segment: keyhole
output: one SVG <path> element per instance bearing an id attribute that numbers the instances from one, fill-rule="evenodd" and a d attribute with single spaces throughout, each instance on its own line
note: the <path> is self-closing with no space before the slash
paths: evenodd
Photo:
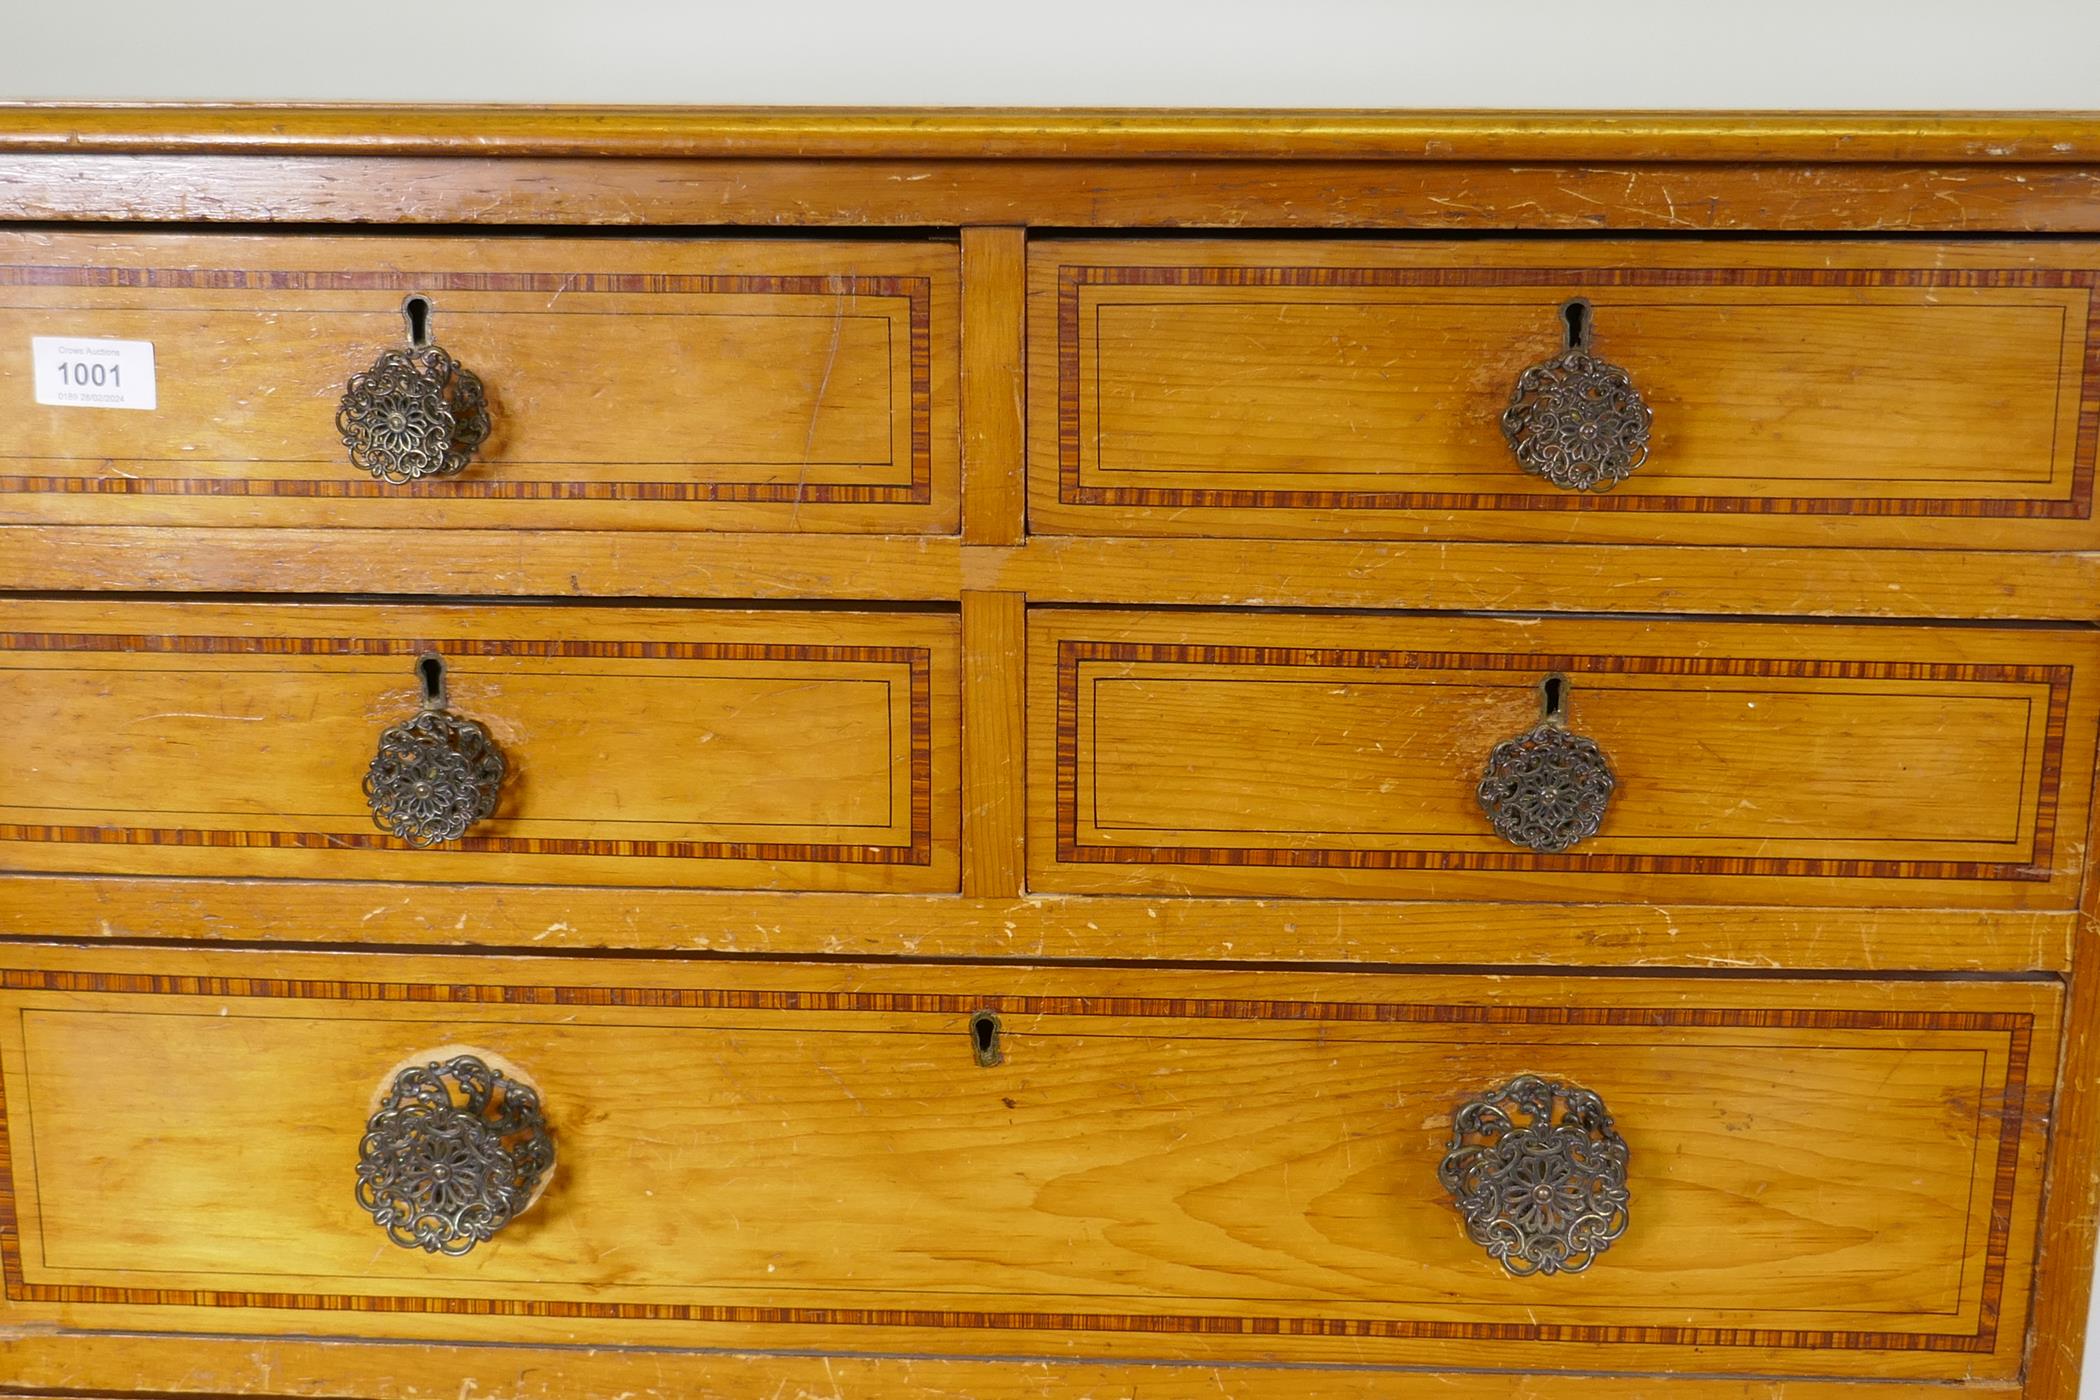
<path id="1" fill-rule="evenodd" d="M 1553 673 L 1544 678 L 1540 685 L 1543 717 L 1548 721 L 1557 722 L 1564 718 L 1565 710 L 1567 682 L 1563 674 Z"/>
<path id="2" fill-rule="evenodd" d="M 404 300 L 403 312 L 407 325 L 409 342 L 412 346 L 420 348 L 429 344 L 429 321 L 432 308 L 429 299 L 421 295 L 411 295 Z"/>
<path id="3" fill-rule="evenodd" d="M 976 1062 L 981 1067 L 992 1067 L 1003 1063 L 1003 1053 L 1001 1045 L 1001 1021 L 997 1014 L 988 1010 L 980 1010 L 972 1015 L 969 1022 L 969 1030 Z"/>
<path id="4" fill-rule="evenodd" d="M 1575 350 L 1587 349 L 1591 332 L 1592 312 L 1591 304 L 1584 298 L 1574 298 L 1564 303 L 1560 309 L 1560 314 L 1564 324 L 1564 345 L 1566 349 Z"/>
<path id="5" fill-rule="evenodd" d="M 426 707 L 435 708 L 443 705 L 445 697 L 445 664 L 440 656 L 432 654 L 419 658 L 416 667 L 423 691 L 423 702 Z"/>

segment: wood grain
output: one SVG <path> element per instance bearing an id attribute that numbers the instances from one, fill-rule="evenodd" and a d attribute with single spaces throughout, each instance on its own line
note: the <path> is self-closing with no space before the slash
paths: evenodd
<path id="1" fill-rule="evenodd" d="M 1537 230 L 1938 232 L 2066 234 L 2100 232 L 2100 165 L 1992 164 L 1697 163 L 1575 161 L 1537 165 L 1474 161 L 1210 160 L 1194 171 L 1167 162 L 748 158 L 619 160 L 537 157 L 504 161 L 384 155 L 295 156 L 0 154 L 0 218 L 33 221 L 481 225 L 896 227 L 1026 224 L 1045 229 L 1102 228 Z"/>
<path id="2" fill-rule="evenodd" d="M 963 689 L 964 763 L 963 894 L 977 897 L 1019 896 L 1025 882 L 1025 600 L 1017 594 L 965 593 L 961 604 L 965 665 Z"/>
<path id="3" fill-rule="evenodd" d="M 2100 440 L 2100 311 L 2090 250 L 2080 245 L 1752 244 L 1326 244 L 1045 241 L 1031 247 L 1031 519 L 1050 532 L 1531 537 L 1737 542 L 1990 544 L 1997 547 L 2093 544 L 2092 477 Z M 1561 350 L 1560 304 L 1577 295 L 1591 302 L 1596 353 L 1626 368 L 1656 416 L 1650 461 L 1610 493 L 1561 491 L 1521 472 L 1501 435 L 1500 416 L 1523 369 Z M 1734 523 L 1740 516 L 1787 518 L 1748 537 Z"/>
<path id="4" fill-rule="evenodd" d="M 0 574 L 18 588 L 47 591 L 328 592 L 545 597 L 814 598 L 953 602 L 962 590 L 1021 592 L 1040 602 L 1561 612 L 1615 611 L 1706 615 L 2077 620 L 2089 617 L 2100 591 L 2100 553 L 2032 553 L 2011 561 L 2003 551 L 1916 551 L 1371 541 L 1290 541 L 1036 536 L 1013 548 L 968 546 L 951 537 L 558 531 L 293 529 L 258 531 L 133 526 L 0 526 Z"/>
<path id="5" fill-rule="evenodd" d="M 397 985 L 335 960 L 111 957 L 48 951 L 0 977 L 12 1015 L 0 1032 L 11 1140 L 34 1139 L 33 1164 L 17 1151 L 2 1229 L 12 1310 L 34 1318 L 50 1303 L 122 1328 L 136 1307 L 237 1311 L 242 1328 L 366 1332 L 360 1313 L 448 1315 L 524 1340 L 541 1315 L 609 1341 L 601 1320 L 785 1330 L 900 1327 L 955 1335 L 1096 1332 L 1143 1348 L 1154 1333 L 1254 1339 L 1351 1338 L 1359 1360 L 1430 1358 L 1415 1342 L 1628 1345 L 1627 1365 L 1646 1370 L 1651 1348 L 1707 1348 L 1709 1370 L 1756 1364 L 1821 1374 L 1879 1374 L 1893 1352 L 1909 1374 L 2008 1376 L 2017 1364 L 2025 1282 L 2041 1136 L 2027 1105 L 2046 1101 L 2056 993 L 2045 984 L 1644 981 L 1490 986 L 1472 979 L 912 969 L 646 969 L 634 985 L 596 969 L 514 964 L 504 985 L 461 985 L 432 967 Z M 563 1162 L 543 1203 L 466 1264 L 374 1247 L 348 1193 L 332 1192 L 377 1074 L 415 1044 L 480 1043 L 526 1067 L 543 1086 Z M 1458 1232 L 1432 1174 L 1454 1101 L 1520 1070 L 1543 1069 L 1603 1087 L 1635 1151 L 1636 1229 L 1570 1291 L 1506 1277 Z M 1006 1020 L 1004 1064 L 973 1068 L 965 1020 L 986 1007 Z M 271 1090 L 291 1063 L 301 1070 L 295 1106 Z M 980 1168 L 984 1130 L 995 1129 L 1000 1170 Z M 1818 1304 L 1842 1278 L 1844 1306 Z"/>
<path id="6" fill-rule="evenodd" d="M 1025 530 L 1025 231 L 1017 227 L 976 227 L 962 233 L 963 316 L 962 355 L 964 509 L 963 536 L 970 544 L 1007 545 L 1019 543 Z"/>
<path id="7" fill-rule="evenodd" d="M 2087 619 L 2100 592 L 2100 553 L 2030 553 L 2011 559 L 2003 551 L 1916 551 L 1563 544 L 1544 539 L 1513 544 L 1405 541 L 1038 537 L 1016 551 L 965 551 L 961 563 L 967 588 L 1024 590 L 1033 602 L 1397 609 L 1562 613 L 1606 610 L 1632 613 L 1753 614 L 1818 617 Z M 65 579 L 80 580 L 86 566 L 115 564 L 113 549 L 98 546 L 80 569 L 59 565 Z M 14 552 L 0 529 L 0 560 Z"/>
<path id="8" fill-rule="evenodd" d="M 953 530 L 957 517 L 957 266 L 952 244 L 693 241 L 216 239 L 189 234 L 0 233 L 0 390 L 28 405 L 32 335 L 104 336 L 156 343 L 160 407 L 150 414 L 34 406 L 0 424 L 0 520 L 222 525 Z M 409 294 L 429 298 L 432 337 L 483 379 L 495 428 L 473 464 L 458 477 L 399 485 L 374 480 L 348 464 L 335 427 L 336 404 L 350 378 L 407 336 L 400 306 Z"/>
<path id="9" fill-rule="evenodd" d="M 1506 1371 L 1181 1365 L 1136 1362 L 983 1360 L 838 1354 L 815 1356 L 463 1346 L 283 1340 L 260 1346 L 246 1339 L 73 1335 L 0 1338 L 0 1364 L 27 1385 L 53 1387 L 52 1394 L 25 1393 L 22 1400 L 73 1400 L 133 1389 L 150 1378 L 157 1392 L 256 1395 L 298 1394 L 340 1400 L 421 1400 L 433 1393 L 470 1395 L 485 1400 L 621 1400 L 622 1396 L 661 1394 L 704 1400 L 842 1400 L 1101 1400 L 1108 1396 L 1213 1395 L 1239 1400 L 1385 1400 L 1419 1385 L 1451 1400 L 1662 1400 L 1943 1400 L 1950 1395 L 2002 1398 L 2019 1394 L 2018 1383 L 1976 1382 L 1952 1392 L 1944 1383 L 1633 1377 L 1621 1374 L 1554 1375 Z"/>
<path id="10" fill-rule="evenodd" d="M 292 527 L 251 530 L 201 527 L 0 525 L 0 574 L 15 588 L 57 592 L 154 591 L 201 593 L 324 592 L 467 596 L 809 599 L 954 602 L 961 588 L 961 542 L 952 536 L 619 531 Z M 2013 590 L 2023 601 L 2052 592 L 2054 583 L 2076 580 L 2040 571 L 2035 591 Z"/>
<path id="11" fill-rule="evenodd" d="M 2076 1393 L 2095 1231 L 2093 765 L 2098 383 L 2089 246 L 2043 236 L 2100 234 L 2100 118 L 2090 114 L 1631 114 L 0 107 L 0 323 L 63 315 L 161 347 L 165 414 L 0 419 L 0 450 L 48 454 L 0 483 L 0 587 L 96 596 L 7 603 L 0 630 L 77 639 L 0 678 L 73 689 L 21 705 L 0 801 L 122 800 L 55 820 L 0 888 L 0 1049 L 14 1277 L 1 1276 L 0 1389 L 30 1393 L 969 1396 L 1192 1394 L 1777 1400 Z M 565 1154 L 555 1189 L 498 1247 L 449 1266 L 382 1248 L 337 1179 L 371 1081 L 400 1055 L 451 1038 L 516 1052 L 550 1082 Z M 1587 1275 L 1524 1294 L 1464 1247 L 1422 1166 L 1459 1087 L 1550 1061 L 1602 1087 L 1636 1144 L 1636 1232 Z M 1575 726 L 1604 733 L 1623 779 L 1604 842 L 1558 869 L 1461 870 L 1475 751 L 1522 708 L 1517 669 L 1576 658 Z M 1625 491 L 1573 504 L 1498 480 L 1501 375 L 1552 347 L 1551 309 L 1575 290 L 1599 305 L 1599 352 L 1630 366 L 1658 409 L 1657 457 Z M 457 642 L 458 692 L 525 757 L 486 850 L 374 851 L 353 788 L 375 726 L 412 709 L 413 649 Z M 492 379 L 499 440 L 458 484 L 368 492 L 333 461 L 332 384 L 398 336 L 400 297 L 436 286 L 438 337 Z M 1057 697 L 1040 650 L 1053 633 L 1116 648 L 1146 704 L 1069 711 L 1120 803 L 1178 831 L 1140 860 L 1101 861 L 1058 850 Z M 1099 449 L 1064 500 L 1056 264 L 1088 269 L 1099 362 L 1070 411 Z M 137 601 L 153 592 L 540 599 L 531 606 Z M 1353 654 L 1290 707 L 1250 689 L 1311 652 Z M 1009 1062 L 978 1070 L 957 1027 L 984 1004 L 1006 1016 Z M 898 712 L 856 702 L 875 651 L 926 698 Z M 776 688 L 729 703 L 723 647 L 782 666 Z M 1449 869 L 1388 869 L 1400 807 Z M 864 851 L 845 830 L 901 783 L 916 801 Z M 353 797 L 337 818 L 282 818 L 284 788 Z M 1243 230 L 1411 234 L 1407 242 L 1240 237 Z M 729 859 L 753 813 L 800 825 Z M 356 732 L 347 790 L 322 741 Z M 1440 683 L 1391 706 L 1395 669 Z M 679 854 L 553 854 L 561 841 Z M 1235 677 L 1197 704 L 1188 671 Z"/>
<path id="12" fill-rule="evenodd" d="M 2097 658 L 2085 631 L 1869 628 L 1211 613 L 1164 614 L 1038 609 L 1030 615 L 1031 884 L 1068 893 L 1494 894 L 1536 897 L 1652 897 L 1666 884 L 1692 900 L 1729 898 L 2066 908 L 2075 902 L 2083 865 Z M 1477 810 L 1473 791 L 1493 745 L 1539 724 L 1541 678 L 1566 673 L 1571 727 L 1600 743 L 1619 782 L 1602 832 L 1564 855 L 1538 855 L 1500 840 Z"/>
<path id="13" fill-rule="evenodd" d="M 169 939 L 256 945 L 309 941 L 317 928 L 341 944 L 544 950 L 619 949 L 775 958 L 896 956 L 1029 962 L 1165 961 L 1553 969 L 1638 967 L 1812 972 L 1836 969 L 1974 973 L 2028 973 L 2069 968 L 2076 912 L 1754 907 L 1681 903 L 1497 904 L 1459 902 L 1026 895 L 1020 898 L 889 895 L 876 902 L 853 894 L 597 889 L 549 886 L 478 887 L 376 882 L 12 876 L 0 900 L 0 938 L 135 942 Z"/>
<path id="14" fill-rule="evenodd" d="M 1635 159 L 1690 161 L 1783 160 L 2068 163 L 2100 161 L 2100 117 L 2068 112 L 1840 113 L 1595 111 L 1553 112 L 1131 109 L 549 106 L 0 102 L 0 150 L 62 153 L 447 154 L 485 159 L 556 155 L 643 158 L 708 155 L 850 159 L 877 157 L 1158 160 L 1369 157 L 1397 161 Z"/>
<path id="15" fill-rule="evenodd" d="M 2077 957 L 2068 981 L 2067 1020 L 2059 1093 L 2052 1117 L 2052 1139 L 2044 1217 L 2046 1242 L 2039 1259 L 2025 1393 L 2037 1400 L 2078 1400 L 2089 1342 L 2087 1332 L 2096 1239 L 2100 1239 L 2100 1160 L 2100 1133 L 2092 1078 L 2100 1063 L 2100 1047 L 2094 1044 L 2100 1018 L 2100 972 L 2092 961 L 2093 932 L 2088 919 L 2077 947 Z"/>
<path id="16" fill-rule="evenodd" d="M 379 878 L 934 890 L 956 888 L 958 626 L 953 615 L 569 609 L 40 602 L 13 606 L 0 641 L 0 687 L 25 734 L 1 762 L 0 858 L 10 870 Z M 360 787 L 381 729 L 417 713 L 419 656 L 444 657 L 450 707 L 486 725 L 511 766 L 495 815 L 455 842 L 421 851 L 374 829 Z"/>
<path id="17" fill-rule="evenodd" d="M 2046 1243 L 2038 1264 L 2036 1306 L 2030 1329 L 2027 1393 L 2039 1400 L 2077 1400 L 2091 1341 L 2088 1330 L 2096 1245 L 2100 1240 L 2100 1080 L 2100 961 L 2096 961 L 2096 935 L 2100 935 L 2100 882 L 2087 881 L 2067 995 L 2067 1024 L 2060 1068 L 2060 1090 L 2052 1118 L 2050 1163 L 2044 1214 Z"/>

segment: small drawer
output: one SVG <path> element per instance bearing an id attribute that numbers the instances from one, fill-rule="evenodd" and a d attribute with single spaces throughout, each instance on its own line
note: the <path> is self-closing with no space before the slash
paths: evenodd
<path id="1" fill-rule="evenodd" d="M 2003 1378 L 2019 1371 L 2061 997 L 2052 983 L 1525 978 L 750 965 L 178 954 L 19 950 L 0 979 L 6 1322 L 16 1328 L 191 1330 L 614 1344 L 1327 1360 L 1544 1370 L 1884 1375 L 1893 1353 L 1916 1378 Z M 1528 1190 L 1470 1151 L 1525 1128 L 1526 1076 L 1551 1086 L 1575 1131 L 1527 1136 Z M 452 1111 L 444 1153 L 422 1153 L 414 1130 Z M 483 1073 L 498 1105 L 452 1093 Z M 1498 1226 L 1482 1188 L 1522 1218 Z"/>
<path id="2" fill-rule="evenodd" d="M 263 604 L 26 602 L 11 605 L 0 641 L 0 706 L 15 734 L 0 750 L 0 869 L 47 872 L 949 892 L 958 886 L 959 620 L 951 613 Z"/>
<path id="3" fill-rule="evenodd" d="M 1921 544 L 1968 548 L 2094 548 L 2093 479 L 2100 434 L 2100 260 L 2089 243 L 1444 242 L 1093 240 L 1037 243 L 1030 251 L 1030 521 L 1050 533 L 1311 536 L 1770 544 Z M 1588 360 L 1567 362 L 1572 308 Z"/>
<path id="4" fill-rule="evenodd" d="M 0 521 L 15 523 L 952 532 L 958 519 L 958 255 L 954 243 L 890 241 L 310 237 L 14 232 L 0 238 Z M 409 344 L 417 329 L 478 381 L 488 420 L 485 439 L 470 445 L 457 387 L 441 392 L 458 422 L 430 438 L 430 415 L 389 416 L 412 399 L 398 374 L 339 422 L 351 380 Z M 36 382 L 35 343 L 95 373 L 94 352 L 114 341 L 149 344 L 152 357 L 118 367 L 152 375 L 152 410 L 46 403 L 55 386 Z M 468 446 L 457 474 L 398 477 L 461 459 L 402 449 L 409 440 Z M 365 420 L 357 463 L 343 433 Z"/>
<path id="5" fill-rule="evenodd" d="M 2076 906 L 2093 765 L 2100 638 L 2087 628 L 1904 627 L 1681 621 L 1038 609 L 1029 616 L 1030 883 L 1044 892 L 1231 894 L 2067 908 Z"/>

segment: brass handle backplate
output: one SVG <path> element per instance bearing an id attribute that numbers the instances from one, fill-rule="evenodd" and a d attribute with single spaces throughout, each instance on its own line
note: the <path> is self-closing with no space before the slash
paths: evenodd
<path id="1" fill-rule="evenodd" d="M 367 371 L 352 376 L 338 407 L 336 424 L 353 465 L 380 480 L 402 485 L 425 477 L 449 477 L 463 471 L 493 430 L 482 381 L 429 339 L 430 302 L 414 295 L 403 304 L 409 329 L 407 346 L 383 351 Z"/>
<path id="2" fill-rule="evenodd" d="M 493 815 L 507 770 L 507 761 L 484 725 L 447 709 L 443 660 L 430 654 L 416 664 L 423 687 L 423 708 L 416 716 L 384 730 L 362 785 L 375 825 L 416 846 L 426 847 L 458 839 L 474 824 Z"/>
<path id="3" fill-rule="evenodd" d="M 355 1198 L 397 1246 L 457 1256 L 486 1241 L 531 1203 L 554 1164 L 554 1151 L 537 1092 L 472 1055 L 458 1055 L 401 1069 L 366 1126 L 356 1171 Z"/>
<path id="4" fill-rule="evenodd" d="M 1628 1148 L 1599 1095 L 1576 1086 L 1526 1074 L 1458 1107 L 1450 1145 L 1437 1173 L 1462 1216 L 1468 1236 L 1513 1275 L 1582 1271 L 1624 1234 L 1629 1222 Z"/>
<path id="5" fill-rule="evenodd" d="M 1501 420 L 1504 435 L 1523 470 L 1565 490 L 1604 492 L 1626 479 L 1647 460 L 1653 415 L 1625 370 L 1590 353 L 1592 307 L 1579 297 L 1562 306 L 1563 349 L 1557 354 L 1522 371 Z"/>
<path id="6" fill-rule="evenodd" d="M 1568 679 L 1556 674 L 1541 682 L 1542 720 L 1533 730 L 1495 745 L 1476 790 L 1478 802 L 1496 832 L 1510 842 L 1545 855 L 1563 852 L 1600 830 L 1616 780 L 1597 742 L 1567 729 L 1565 714 Z"/>

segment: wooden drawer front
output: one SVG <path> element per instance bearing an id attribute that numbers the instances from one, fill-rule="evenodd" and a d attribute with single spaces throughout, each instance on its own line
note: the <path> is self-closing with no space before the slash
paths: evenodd
<path id="1" fill-rule="evenodd" d="M 2055 984 L 1551 980 L 1216 973 L 541 965 L 145 957 L 39 952 L 0 979 L 10 1213 L 0 1217 L 9 1312 L 18 1325 L 60 1314 L 74 1327 L 781 1346 L 1369 1359 L 1553 1368 L 2005 1377 L 2018 1368 L 2056 1032 Z M 373 1092 L 403 1058 L 454 1043 L 509 1061 L 539 1085 L 556 1147 L 552 1183 L 529 1211 L 460 1259 L 389 1246 L 350 1190 Z M 1600 1093 L 1629 1147 L 1630 1228 L 1584 1274 L 1512 1278 L 1467 1237 L 1437 1175 L 1459 1103 L 1526 1072 Z M 1001 1064 L 979 1067 L 968 1025 L 985 1008 L 1002 1017 Z"/>
<path id="2" fill-rule="evenodd" d="M 957 518 L 957 254 L 953 244 L 890 242 L 317 238 L 0 233 L 0 521 L 105 523 L 952 531 Z M 429 298 L 433 338 L 484 381 L 494 432 L 462 475 L 395 486 L 350 466 L 334 420 L 347 380 L 406 339 L 403 301 L 412 294 Z M 31 338 L 41 336 L 152 342 L 159 404 L 150 412 L 39 406 L 32 395 Z"/>
<path id="3" fill-rule="evenodd" d="M 1587 898 L 2074 907 L 2083 856 L 2100 641 L 2087 629 L 2005 629 L 1263 614 L 1041 610 L 1030 613 L 1029 785 L 1032 884 L 1049 891 Z M 1599 743 L 1617 781 L 1600 832 L 1561 854 L 1538 854 L 1496 836 L 1475 795 L 1493 748 L 1540 723 L 1542 677 L 1566 675 L 1570 728 Z"/>
<path id="4" fill-rule="evenodd" d="M 1030 251 L 1031 522 L 1051 532 L 1945 544 L 1963 547 L 2093 545 L 2092 483 L 2100 426 L 2100 262 L 2088 244 L 1333 243 L 1093 241 L 1040 243 Z M 1649 461 L 1611 492 L 1562 491 L 1519 469 L 1500 422 L 1521 371 L 1561 350 L 1560 305 L 1577 296 L 1593 303 L 1594 353 L 1626 369 L 1654 415 Z"/>
<path id="5" fill-rule="evenodd" d="M 0 643 L 0 706 L 15 734 L 0 750 L 0 869 L 103 873 L 939 891 L 957 888 L 958 620 L 951 614 L 588 608 L 29 603 L 12 605 Z M 510 765 L 494 815 L 454 842 L 419 850 L 375 828 L 361 787 L 383 730 L 417 713 L 418 657 L 444 657 L 451 709 L 486 726 Z"/>

